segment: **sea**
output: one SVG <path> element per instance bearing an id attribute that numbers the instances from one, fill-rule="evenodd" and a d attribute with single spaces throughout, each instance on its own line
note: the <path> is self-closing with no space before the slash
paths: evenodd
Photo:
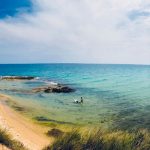
<path id="1" fill-rule="evenodd" d="M 127 129 L 146 128 L 150 129 L 150 65 L 126 65 L 104 64 L 6 64 L 8 65 L 2 64 L 0 67 L 0 76 L 34 76 L 36 80 L 28 81 L 16 81 L 0 80 L 0 93 L 9 95 L 18 103 L 29 109 L 26 113 L 34 118 L 37 117 L 43 117 L 50 121 L 61 123 L 67 123 L 80 125 L 99 126 L 121 129 Z M 23 91 L 30 90 L 37 87 L 47 86 L 50 84 L 59 84 L 57 83 L 66 85 L 76 90 L 75 92 L 69 93 L 27 93 Z M 74 103 L 74 100 L 79 100 L 83 96 L 84 104 L 78 104 Z"/>

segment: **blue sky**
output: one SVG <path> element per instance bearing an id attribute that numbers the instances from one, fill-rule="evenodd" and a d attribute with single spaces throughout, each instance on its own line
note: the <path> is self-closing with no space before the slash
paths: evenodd
<path id="1" fill-rule="evenodd" d="M 1 19 L 5 18 L 9 16 L 13 17 L 14 16 L 20 12 L 24 11 L 25 12 L 30 12 L 32 9 L 32 2 L 29 0 L 1 0 L 0 5 L 0 17 Z"/>
<path id="2" fill-rule="evenodd" d="M 0 5 L 0 63 L 47 63 L 51 62 L 54 63 L 58 62 L 69 63 L 95 63 L 140 64 L 150 64 L 150 1 L 148 0 L 94 0 L 79 0 L 81 1 L 73 0 L 7 0 L 1 0 Z"/>

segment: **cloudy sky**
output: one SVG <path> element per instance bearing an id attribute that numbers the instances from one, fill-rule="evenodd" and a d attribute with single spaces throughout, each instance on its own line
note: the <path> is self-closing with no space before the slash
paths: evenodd
<path id="1" fill-rule="evenodd" d="M 30 0 L 0 0 L 0 63 L 53 63 L 57 62 L 70 63 L 105 63 L 150 64 L 150 0 Z"/>

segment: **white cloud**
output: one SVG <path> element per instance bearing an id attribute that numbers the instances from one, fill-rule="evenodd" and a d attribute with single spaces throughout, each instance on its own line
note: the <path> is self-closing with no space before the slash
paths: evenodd
<path id="1" fill-rule="evenodd" d="M 150 2 L 147 0 L 96 0 L 50 0 L 33 0 L 34 5 L 36 12 L 29 14 L 20 15 L 16 18 L 11 18 L 0 21 L 0 58 L 3 54 L 3 60 L 9 62 L 11 54 L 14 58 L 14 63 L 16 57 L 21 57 L 23 62 L 70 62 L 115 63 L 143 63 L 150 64 L 150 16 L 140 16 L 135 19 L 130 18 L 129 14 L 136 12 L 147 12 L 150 7 Z M 8 53 L 9 57 L 7 58 Z"/>

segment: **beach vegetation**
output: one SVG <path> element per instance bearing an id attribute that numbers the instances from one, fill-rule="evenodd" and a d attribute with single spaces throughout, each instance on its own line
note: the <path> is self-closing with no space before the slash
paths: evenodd
<path id="1" fill-rule="evenodd" d="M 63 135 L 65 133 L 59 129 L 54 128 L 52 129 L 47 132 L 47 136 L 49 136 L 52 137 L 50 136 L 55 137 L 59 137 Z"/>
<path id="2" fill-rule="evenodd" d="M 71 132 L 67 132 L 61 136 L 57 138 L 53 144 L 45 148 L 44 150 L 149 150 L 150 148 L 150 131 L 149 133 L 146 129 L 129 132 L 127 131 L 105 131 L 100 129 L 98 130 L 92 130 L 84 132 L 79 130 L 72 130 Z"/>
<path id="3" fill-rule="evenodd" d="M 13 139 L 12 138 L 5 130 L 1 130 L 0 128 L 0 144 L 4 145 L 12 150 L 27 150 L 21 142 L 20 144 L 20 142 Z"/>

